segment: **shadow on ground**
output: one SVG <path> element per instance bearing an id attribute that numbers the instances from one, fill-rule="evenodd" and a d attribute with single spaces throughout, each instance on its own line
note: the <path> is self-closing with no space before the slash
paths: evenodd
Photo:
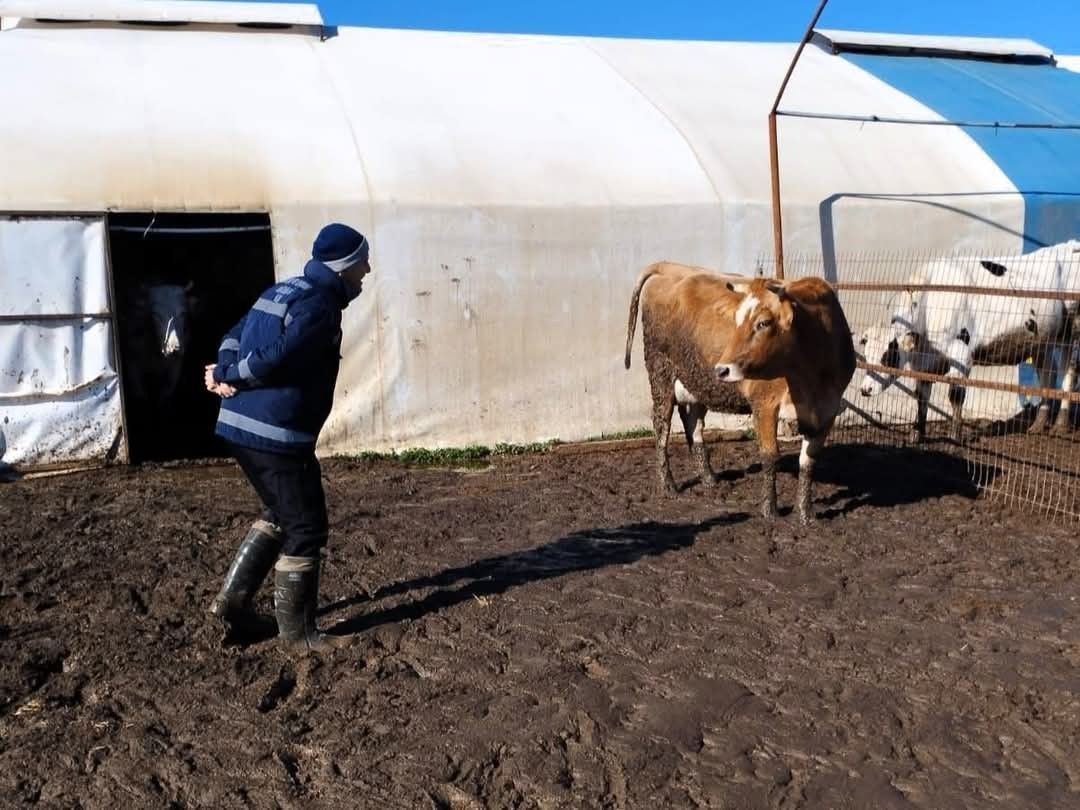
<path id="1" fill-rule="evenodd" d="M 398 582 L 381 589 L 373 597 L 363 593 L 326 606 L 319 613 L 324 616 L 367 601 L 432 588 L 438 589 L 419 600 L 345 619 L 330 628 L 327 633 L 340 636 L 361 633 L 375 626 L 419 618 L 470 599 L 500 594 L 511 588 L 576 572 L 632 563 L 644 557 L 655 556 L 690 547 L 698 535 L 720 526 L 739 524 L 750 517 L 742 512 L 721 515 L 698 523 L 645 522 L 611 529 L 591 529 L 573 533 L 537 548 L 479 560 L 468 565 L 448 569 L 433 575 Z"/>

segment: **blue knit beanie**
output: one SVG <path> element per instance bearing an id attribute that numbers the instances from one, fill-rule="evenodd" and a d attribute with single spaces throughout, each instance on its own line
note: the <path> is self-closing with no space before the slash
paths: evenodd
<path id="1" fill-rule="evenodd" d="M 339 273 L 360 262 L 368 260 L 369 246 L 364 236 L 353 228 L 339 223 L 333 223 L 323 227 L 313 243 L 312 258 L 322 263 L 335 272 Z"/>

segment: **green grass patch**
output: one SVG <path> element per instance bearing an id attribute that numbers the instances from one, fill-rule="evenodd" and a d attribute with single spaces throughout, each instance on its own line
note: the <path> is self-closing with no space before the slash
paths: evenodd
<path id="1" fill-rule="evenodd" d="M 647 428 L 644 427 L 611 433 L 602 433 L 598 436 L 589 437 L 584 441 L 607 441 L 646 438 L 650 438 L 654 436 L 654 432 L 652 428 Z"/>
<path id="2" fill-rule="evenodd" d="M 548 441 L 523 444 L 498 443 L 493 447 L 474 445 L 455 448 L 411 448 L 399 451 L 384 452 L 364 451 L 353 457 L 366 462 L 392 460 L 414 466 L 439 467 L 482 467 L 493 457 L 522 455 L 544 453 L 559 443 L 557 439 Z"/>

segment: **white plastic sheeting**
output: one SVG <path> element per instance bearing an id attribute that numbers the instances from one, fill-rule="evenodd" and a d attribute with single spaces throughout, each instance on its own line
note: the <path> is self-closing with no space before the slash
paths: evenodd
<path id="1" fill-rule="evenodd" d="M 629 374 L 621 363 L 630 291 L 640 267 L 663 258 L 747 273 L 772 247 L 766 115 L 795 45 L 643 41 L 350 29 L 323 43 L 299 34 L 35 25 L 6 30 L 0 38 L 0 74 L 21 77 L 5 87 L 5 124 L 0 134 L 0 210 L 270 211 L 278 276 L 298 273 L 319 227 L 331 219 L 352 223 L 371 237 L 374 274 L 345 316 L 344 358 L 335 408 L 323 434 L 321 452 L 583 437 L 648 424 L 648 395 L 638 344 Z M 1016 250 L 1024 218 L 1024 204 L 1004 173 L 957 129 L 781 119 L 780 140 L 786 247 L 790 256 L 805 251 Z M 784 108 L 936 119 L 931 110 L 840 58 L 807 48 L 785 96 Z"/>
<path id="2" fill-rule="evenodd" d="M 34 467 L 98 459 L 121 451 L 121 414 L 118 377 L 114 365 L 102 219 L 6 219 L 0 218 L 0 449 L 0 464 L 21 467 Z"/>

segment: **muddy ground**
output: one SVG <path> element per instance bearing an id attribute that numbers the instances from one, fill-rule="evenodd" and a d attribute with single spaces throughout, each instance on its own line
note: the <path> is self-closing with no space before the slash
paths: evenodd
<path id="1" fill-rule="evenodd" d="M 751 442 L 716 444 L 715 466 L 728 472 L 715 489 L 693 482 L 675 499 L 656 495 L 650 449 L 507 457 L 482 470 L 415 469 L 388 462 L 329 461 L 325 467 L 333 530 L 323 591 L 322 622 L 349 643 L 322 659 L 290 659 L 270 641 L 227 647 L 205 610 L 256 508 L 252 493 L 230 465 L 116 469 L 0 485 L 2 560 L 0 571 L 0 806 L 112 808 L 1074 808 L 1080 806 L 1080 596 L 1075 523 L 1048 523 L 927 474 L 956 464 L 946 456 L 831 445 L 824 454 L 814 500 L 820 523 L 804 530 L 787 513 L 794 497 L 793 463 L 781 477 L 782 517 L 771 524 L 756 516 L 758 484 Z M 684 447 L 672 453 L 676 478 L 693 479 Z"/>

